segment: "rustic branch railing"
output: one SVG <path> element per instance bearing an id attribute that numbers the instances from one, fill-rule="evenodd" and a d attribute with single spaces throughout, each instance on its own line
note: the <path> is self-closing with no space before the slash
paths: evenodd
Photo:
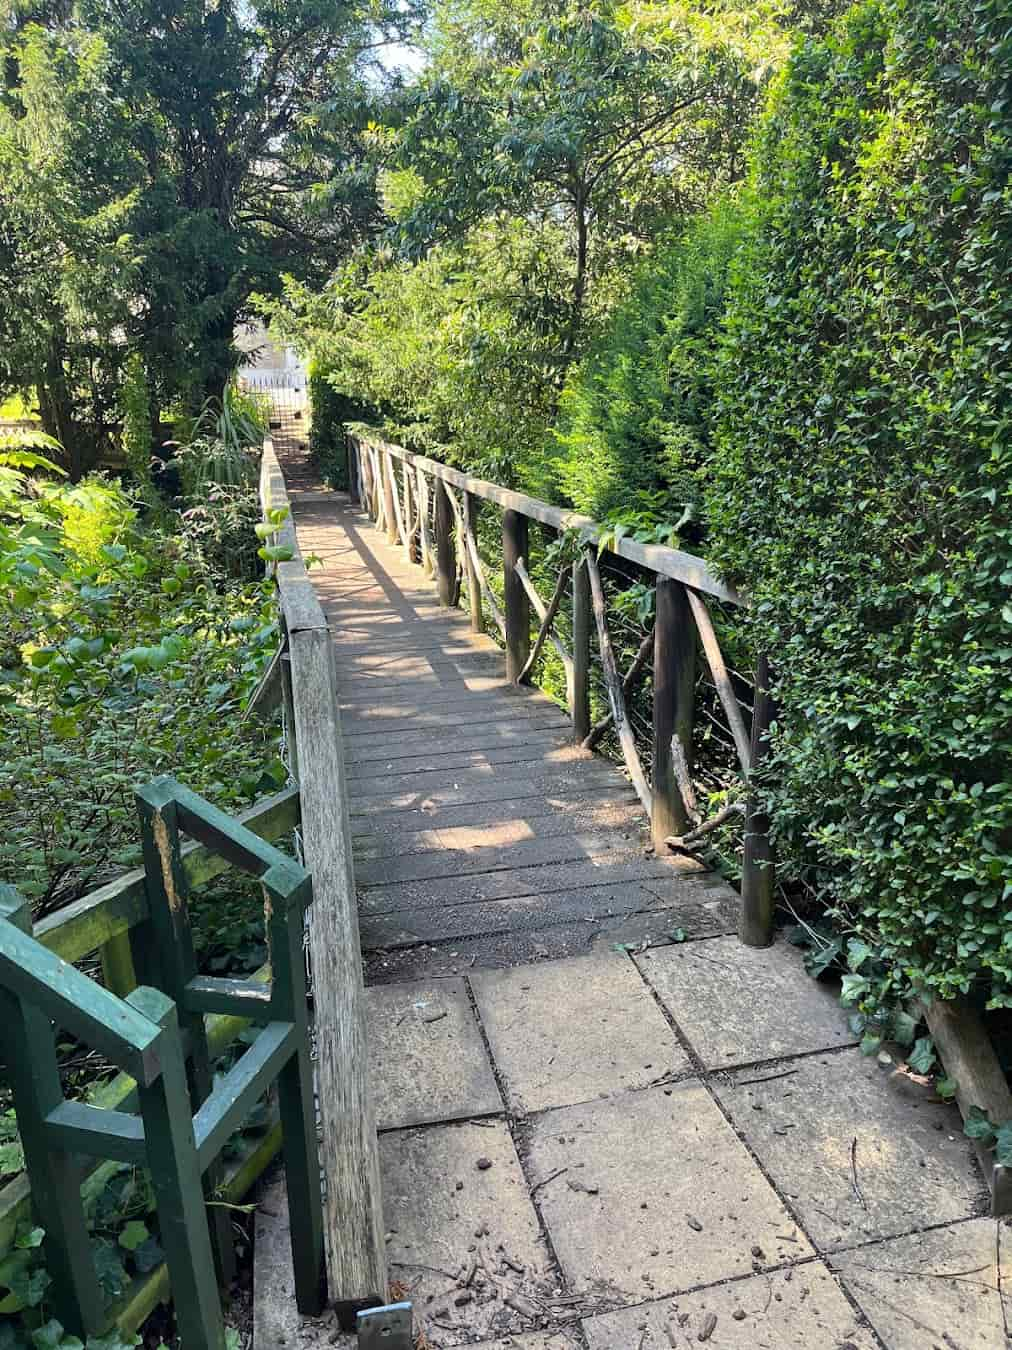
<path id="1" fill-rule="evenodd" d="M 356 1310 L 386 1300 L 387 1277 L 377 1139 L 368 1082 L 364 992 L 345 769 L 331 635 L 299 550 L 284 480 L 271 442 L 267 440 L 262 457 L 260 491 L 263 513 L 286 512 L 274 539 L 292 558 L 274 565 L 283 630 L 282 697 L 292 772 L 299 784 L 302 845 L 307 867 L 313 873 L 315 901 L 309 924 L 317 1053 L 317 1082 L 322 1128 L 321 1152 L 326 1179 L 325 1230 L 330 1295 L 346 1328 L 353 1331 Z M 358 463 L 357 480 L 395 538 L 404 521 L 393 507 L 393 460 L 375 450 Z"/>
<path id="2" fill-rule="evenodd" d="M 700 820 L 691 781 L 694 690 L 699 646 L 726 716 L 745 785 L 753 762 L 760 761 L 771 714 L 768 701 L 758 697 L 751 738 L 704 597 L 742 607 L 744 597 L 712 573 L 703 559 L 679 550 L 623 538 L 610 540 L 605 551 L 656 575 L 656 621 L 623 678 L 614 653 L 596 546 L 583 545 L 576 565 L 560 573 L 547 606 L 539 594 L 527 568 L 529 520 L 558 531 L 598 531 L 591 519 L 473 477 L 357 428 L 350 436 L 351 482 L 361 484 L 359 499 L 381 527 L 413 557 L 413 534 L 409 511 L 375 486 L 395 484 L 399 465 L 418 502 L 422 562 L 432 558 L 440 599 L 445 606 L 457 603 L 462 575 L 466 579 L 472 630 L 483 631 L 486 612 L 496 624 L 505 642 L 508 678 L 518 683 L 528 681 L 547 643 L 552 645 L 564 669 L 575 739 L 589 750 L 613 726 L 632 783 L 650 819 L 655 848 L 694 843 L 742 811 L 738 804 L 706 822 Z M 750 946 L 770 943 L 773 925 L 773 859 L 765 816 L 751 806 L 746 816 L 740 935 Z M 480 500 L 502 508 L 503 604 L 498 603 L 479 552 L 475 525 Z M 629 720 L 626 699 L 653 663 L 653 781 L 648 781 Z M 609 710 L 593 727 L 589 725 L 590 631 L 596 631 Z M 572 593 L 572 652 L 553 630 L 568 586 Z M 427 504 L 430 484 L 435 497 L 434 540 L 429 539 Z M 767 664 L 760 660 L 756 680 L 767 680 Z M 531 610 L 540 624 L 531 645 Z"/>

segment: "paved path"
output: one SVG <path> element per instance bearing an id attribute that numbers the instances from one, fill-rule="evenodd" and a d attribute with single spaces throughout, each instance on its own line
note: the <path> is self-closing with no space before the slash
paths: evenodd
<path id="1" fill-rule="evenodd" d="M 302 548 L 324 559 L 313 577 L 334 629 L 348 755 L 392 1279 L 415 1306 L 425 1348 L 480 1344 L 491 1350 L 688 1350 L 702 1344 L 733 1350 L 996 1350 L 1009 1344 L 999 1269 L 1009 1276 L 1008 1231 L 986 1217 L 986 1195 L 955 1109 L 938 1102 L 893 1053 L 887 1061 L 861 1056 L 833 992 L 807 979 L 796 951 L 781 942 L 765 952 L 743 948 L 733 935 L 733 893 L 707 873 L 646 853 L 640 813 L 618 770 L 569 746 L 565 719 L 539 693 L 506 687 L 498 647 L 469 634 L 464 616 L 438 609 L 431 583 L 338 495 L 320 492 L 290 459 L 287 467 Z M 262 1213 L 258 1229 L 258 1350 L 337 1344 L 332 1323 L 297 1326 L 283 1268 L 271 1263 L 278 1221 Z"/>

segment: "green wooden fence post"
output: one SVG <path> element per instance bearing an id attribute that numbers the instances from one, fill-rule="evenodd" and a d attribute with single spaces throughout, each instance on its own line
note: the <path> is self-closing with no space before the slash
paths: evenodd
<path id="1" fill-rule="evenodd" d="M 52 1025 L 46 1015 L 8 990 L 0 988 L 0 1052 L 4 1057 L 31 1183 L 34 1214 L 45 1231 L 43 1250 L 53 1285 L 53 1309 L 67 1331 L 80 1337 L 103 1330 L 106 1320 L 103 1295 L 97 1277 L 81 1199 L 79 1169 L 68 1155 L 51 1149 L 46 1138 L 45 1116 L 63 1101 Z M 14 888 L 0 883 L 0 921 L 5 919 L 27 934 L 31 933 L 30 906 Z"/>
<path id="2" fill-rule="evenodd" d="M 183 1012 L 185 986 L 197 972 L 187 900 L 187 883 L 181 860 L 177 808 L 172 796 L 176 784 L 171 780 L 159 779 L 137 790 L 136 797 L 140 819 L 148 901 L 150 934 L 156 945 L 156 953 L 146 953 L 143 964 L 147 966 L 152 956 L 159 962 L 161 976 L 156 985 L 178 1005 L 180 1025 L 189 1037 L 189 1055 L 186 1064 L 192 1114 L 196 1112 L 213 1090 L 213 1075 L 202 1013 Z M 229 1214 L 218 1205 L 210 1209 L 212 1243 L 219 1282 L 226 1288 L 235 1277 L 235 1261 Z M 221 1168 L 216 1162 L 204 1174 L 204 1191 L 208 1200 L 213 1200 Z"/>
<path id="3" fill-rule="evenodd" d="M 320 1167 L 318 1151 L 312 1065 L 309 1054 L 304 945 L 304 912 L 313 898 L 311 878 L 282 864 L 270 869 L 263 879 L 272 967 L 272 1010 L 279 1019 L 292 1022 L 297 1030 L 298 1049 L 281 1070 L 278 1079 L 278 1097 L 282 1125 L 296 1299 L 300 1311 L 313 1316 L 320 1312 L 326 1300 L 326 1288 Z"/>
<path id="4" fill-rule="evenodd" d="M 161 1074 L 149 1087 L 138 1086 L 140 1109 L 144 1124 L 148 1163 L 157 1200 L 161 1243 L 165 1251 L 180 1338 L 185 1350 L 224 1350 L 224 1328 L 214 1270 L 213 1254 L 190 1109 L 190 1101 L 175 1005 L 161 991 L 140 987 L 125 1000 L 163 1029 L 159 1043 Z"/>

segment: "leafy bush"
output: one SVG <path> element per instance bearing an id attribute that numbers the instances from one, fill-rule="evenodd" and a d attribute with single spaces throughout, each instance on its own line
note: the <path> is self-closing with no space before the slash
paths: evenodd
<path id="1" fill-rule="evenodd" d="M 944 997 L 975 989 L 999 1006 L 1012 1005 L 1012 681 L 1012 528 L 1012 300 L 1007 287 L 1012 248 L 1012 79 L 1012 34 L 1003 0 L 867 0 L 854 8 L 829 39 L 802 47 L 783 77 L 758 147 L 752 185 L 756 230 L 735 269 L 720 386 L 719 444 L 709 505 L 713 554 L 724 571 L 748 586 L 757 634 L 776 665 L 780 703 L 769 791 L 776 828 L 806 859 L 812 878 L 850 934 L 848 998 L 862 1009 L 913 984 Z"/>
<path id="2" fill-rule="evenodd" d="M 325 481 L 334 489 L 348 489 L 347 439 L 343 424 L 367 417 L 367 410 L 343 394 L 331 383 L 328 371 L 316 360 L 309 365 L 308 387 L 311 412 L 309 447 L 314 464 Z"/>
<path id="3" fill-rule="evenodd" d="M 0 467 L 0 726 L 4 747 L 0 776 L 4 829 L 0 842 L 0 876 L 20 887 L 41 914 L 75 898 L 100 880 L 138 861 L 133 785 L 162 772 L 171 772 L 223 807 L 236 807 L 284 782 L 284 770 L 274 755 L 273 733 L 238 721 L 238 713 L 277 637 L 272 595 L 263 582 L 243 585 L 221 579 L 184 529 L 140 528 L 132 505 L 118 484 L 96 476 L 75 487 L 27 482 L 22 472 Z"/>
<path id="4" fill-rule="evenodd" d="M 598 519 L 639 514 L 673 523 L 697 509 L 697 471 L 709 456 L 714 368 L 728 263 L 741 235 L 741 214 L 733 204 L 724 201 L 696 221 L 646 265 L 631 292 L 569 378 L 563 393 L 555 471 L 561 488 L 577 508 Z"/>

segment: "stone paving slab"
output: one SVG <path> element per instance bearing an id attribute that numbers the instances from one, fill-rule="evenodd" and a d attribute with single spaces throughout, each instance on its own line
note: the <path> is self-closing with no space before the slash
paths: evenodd
<path id="1" fill-rule="evenodd" d="M 632 963 L 624 955 L 600 954 L 586 957 L 471 975 L 471 986 L 498 1071 L 504 1079 L 510 1107 L 514 1115 L 581 1102 L 633 1088 L 643 1088 L 665 1076 L 688 1069 L 688 1058 Z"/>
<path id="2" fill-rule="evenodd" d="M 370 987 L 366 994 L 370 1064 L 377 1128 L 386 1129 L 502 1112 L 502 1102 L 462 978 Z"/>
<path id="3" fill-rule="evenodd" d="M 811 979 L 805 972 L 800 952 L 783 941 L 764 949 L 750 948 L 730 936 L 702 944 L 667 948 L 639 957 L 640 968 L 707 1068 L 719 1068 L 831 1048 L 854 1042 L 845 1015 L 834 992 Z"/>
<path id="4" fill-rule="evenodd" d="M 712 1318 L 717 1318 L 705 1342 L 716 1350 L 875 1350 L 877 1343 L 868 1328 L 859 1324 L 859 1318 L 826 1267 L 820 1261 L 724 1284 L 657 1302 L 594 1317 L 582 1322 L 590 1350 L 696 1350 Z"/>
<path id="5" fill-rule="evenodd" d="M 380 1151 L 390 1277 L 404 1283 L 431 1346 L 442 1347 L 495 1339 L 510 1332 L 533 1329 L 506 1301 L 507 1297 L 534 1298 L 547 1282 L 554 1286 L 549 1261 L 511 1136 L 504 1123 L 496 1121 L 483 1125 L 468 1123 L 399 1131 L 380 1136 Z M 461 1289 L 473 1264 L 476 1270 L 470 1284 Z"/>
<path id="6" fill-rule="evenodd" d="M 998 1276 L 999 1226 L 993 1219 L 983 1218 L 899 1238 L 832 1258 L 832 1266 L 890 1350 L 998 1350 L 1008 1344 Z M 1002 1283 L 1012 1280 L 1012 1265 L 1006 1252 L 1002 1261 Z"/>
<path id="7" fill-rule="evenodd" d="M 666 1088 L 659 1087 L 545 1113 L 532 1122 L 528 1166 L 538 1190 L 538 1202 L 555 1250 L 573 1291 L 611 1295 L 623 1302 L 636 1302 L 751 1272 L 754 1260 L 774 1264 L 811 1255 L 812 1249 L 698 1080 L 691 1080 Z"/>
<path id="8" fill-rule="evenodd" d="M 820 1250 L 827 1251 L 896 1235 L 929 1223 L 941 1224 L 981 1213 L 983 1186 L 955 1106 L 940 1103 L 900 1074 L 891 1074 L 855 1049 L 798 1060 L 761 1082 L 748 1081 L 763 1076 L 763 1071 L 743 1070 L 713 1079 L 710 1084 L 744 1138 L 790 1203 Z"/>

